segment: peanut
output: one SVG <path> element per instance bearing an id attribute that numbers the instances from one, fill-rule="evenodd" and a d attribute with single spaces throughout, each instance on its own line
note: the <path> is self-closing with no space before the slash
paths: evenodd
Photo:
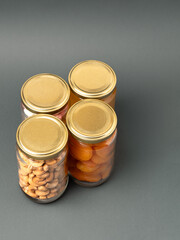
<path id="1" fill-rule="evenodd" d="M 19 185 L 22 187 L 27 187 L 29 185 L 28 182 L 26 182 L 20 179 L 19 181 Z"/>
<path id="2" fill-rule="evenodd" d="M 47 191 L 48 189 L 44 186 L 40 186 L 39 185 L 38 190 L 43 191 Z"/>
<path id="3" fill-rule="evenodd" d="M 20 169 L 18 170 L 19 174 L 19 175 L 23 176 L 27 176 L 29 174 L 26 172 L 22 171 L 22 169 Z"/>
<path id="4" fill-rule="evenodd" d="M 47 172 L 43 173 L 43 174 L 39 176 L 39 178 L 44 179 L 48 177 L 49 177 L 49 173 Z"/>
<path id="5" fill-rule="evenodd" d="M 54 188 L 50 190 L 50 193 L 56 193 L 57 192 L 57 188 Z"/>
<path id="6" fill-rule="evenodd" d="M 43 175 L 44 173 L 44 171 L 40 170 L 34 170 L 33 173 L 37 176 Z"/>
<path id="7" fill-rule="evenodd" d="M 43 167 L 43 169 L 45 172 L 49 170 L 49 167 L 46 163 Z"/>
<path id="8" fill-rule="evenodd" d="M 35 190 L 36 195 L 41 196 L 45 196 L 49 194 L 49 190 L 45 191 L 36 190 L 36 192 Z"/>
<path id="9" fill-rule="evenodd" d="M 28 186 L 28 190 L 33 191 L 37 190 L 37 187 L 30 185 Z"/>
<path id="10" fill-rule="evenodd" d="M 27 176 L 19 175 L 20 180 L 21 180 L 28 183 L 29 177 Z"/>
<path id="11" fill-rule="evenodd" d="M 38 186 L 40 186 L 46 184 L 46 180 L 45 179 L 41 179 L 37 177 L 35 177 L 31 180 Z"/>
<path id="12" fill-rule="evenodd" d="M 34 167 L 38 167 L 42 166 L 44 162 L 42 161 L 30 161 L 30 165 L 32 165 Z"/>
<path id="13" fill-rule="evenodd" d="M 56 178 L 53 182 L 49 183 L 48 182 L 45 186 L 48 188 L 53 188 L 57 187 L 58 183 L 58 180 Z"/>
<path id="14" fill-rule="evenodd" d="M 46 178 L 46 182 L 51 182 L 53 180 L 54 176 L 53 172 L 50 172 L 48 177 Z"/>
<path id="15" fill-rule="evenodd" d="M 38 187 L 38 183 L 37 185 L 35 182 L 33 182 L 32 178 L 29 177 L 29 184 L 33 187 Z"/>
<path id="16" fill-rule="evenodd" d="M 60 179 L 59 178 L 62 174 L 62 178 L 63 177 L 67 176 L 67 172 L 65 175 L 65 166 L 64 162 L 58 162 L 58 160 L 63 159 L 65 155 L 66 151 L 63 151 L 63 156 L 59 155 L 58 159 L 44 160 L 46 161 L 40 160 L 34 160 L 26 157 L 26 156 L 23 152 L 19 157 L 17 156 L 18 161 L 19 165 L 19 183 L 23 191 L 28 195 L 33 198 L 45 200 L 44 199 L 55 197 L 59 192 L 58 188 Z M 22 161 L 21 159 L 22 156 Z M 62 185 L 61 183 L 60 186 Z"/>
<path id="17" fill-rule="evenodd" d="M 46 196 L 38 196 L 40 197 L 38 198 L 43 200 L 47 198 Z"/>
<path id="18" fill-rule="evenodd" d="M 38 197 L 36 193 L 31 191 L 27 191 L 27 194 L 32 197 L 35 198 L 37 198 Z"/>
<path id="19" fill-rule="evenodd" d="M 47 198 L 51 198 L 56 196 L 58 194 L 54 193 L 49 193 L 51 194 L 47 195 Z"/>
<path id="20" fill-rule="evenodd" d="M 24 175 L 31 173 L 31 169 L 30 169 L 26 167 L 21 166 L 21 168 L 20 168 L 22 172 L 23 174 L 24 172 L 23 176 Z"/>

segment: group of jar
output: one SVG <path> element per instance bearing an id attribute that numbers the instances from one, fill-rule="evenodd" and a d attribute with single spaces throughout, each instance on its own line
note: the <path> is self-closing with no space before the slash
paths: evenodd
<path id="1" fill-rule="evenodd" d="M 71 70 L 68 77 L 69 86 L 60 76 L 45 73 L 36 75 L 28 79 L 23 85 L 21 89 L 21 97 L 22 121 L 17 130 L 16 137 L 19 183 L 22 190 L 28 197 L 40 203 L 46 203 L 51 202 L 59 198 L 65 190 L 68 184 L 69 176 L 79 185 L 89 187 L 97 186 L 105 182 L 110 175 L 114 163 L 115 145 L 117 133 L 117 118 L 114 109 L 115 105 L 116 85 L 116 76 L 112 68 L 108 65 L 102 62 L 94 60 L 88 60 L 75 65 Z"/>

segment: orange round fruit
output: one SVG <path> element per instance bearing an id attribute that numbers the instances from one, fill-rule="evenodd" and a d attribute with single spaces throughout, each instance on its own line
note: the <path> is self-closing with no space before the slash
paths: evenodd
<path id="1" fill-rule="evenodd" d="M 91 161 L 83 161 L 85 162 L 78 161 L 76 165 L 78 169 L 82 171 L 83 172 L 87 173 L 88 172 L 92 172 L 96 170 L 99 166 L 93 162 Z"/>
<path id="2" fill-rule="evenodd" d="M 69 143 L 69 149 L 70 153 L 72 156 L 73 157 L 78 160 L 83 161 L 87 161 L 91 159 L 92 155 L 92 148 L 90 144 L 86 144 L 78 141 L 76 140 L 72 137 L 71 136 Z"/>
<path id="3" fill-rule="evenodd" d="M 77 179 L 81 181 L 93 182 L 97 182 L 101 180 L 101 175 L 99 174 L 95 175 L 94 173 L 85 173 L 76 168 L 71 168 L 69 169 L 72 176 Z"/>

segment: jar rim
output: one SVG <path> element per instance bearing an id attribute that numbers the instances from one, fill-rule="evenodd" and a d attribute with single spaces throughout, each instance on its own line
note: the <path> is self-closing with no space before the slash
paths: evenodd
<path id="1" fill-rule="evenodd" d="M 25 81 L 21 89 L 21 99 L 24 106 L 30 111 L 34 113 L 44 113 L 46 114 L 56 112 L 61 109 L 68 103 L 70 95 L 70 90 L 68 85 L 64 79 L 57 75 L 48 73 L 41 73 L 31 77 Z"/>
<path id="2" fill-rule="evenodd" d="M 95 60 L 86 60 L 76 64 L 70 71 L 68 76 L 68 80 L 71 90 L 77 94 L 83 97 L 92 99 L 105 97 L 113 92 L 113 91 L 116 86 L 117 79 L 114 70 L 107 64 L 101 61 Z"/>
<path id="3" fill-rule="evenodd" d="M 90 99 L 86 99 L 77 102 L 70 108 L 67 114 L 66 119 L 67 128 L 74 137 L 82 141 L 82 142 L 91 143 L 97 143 L 103 141 L 112 135 L 116 129 L 117 125 L 117 117 L 115 112 L 111 106 L 104 102 L 100 100 Z"/>
<path id="4" fill-rule="evenodd" d="M 61 120 L 54 116 L 46 114 L 37 114 L 26 119 L 20 124 L 17 130 L 16 135 L 16 143 L 20 150 L 28 156 L 28 157 L 39 160 L 51 159 L 59 154 L 63 150 L 67 143 L 68 139 L 68 133 L 67 129 L 65 125 Z"/>

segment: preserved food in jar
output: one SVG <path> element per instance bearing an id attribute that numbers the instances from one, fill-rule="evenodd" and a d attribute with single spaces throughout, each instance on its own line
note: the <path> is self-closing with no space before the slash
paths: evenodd
<path id="1" fill-rule="evenodd" d="M 107 104 L 101 101 L 97 100 L 81 100 L 72 106 L 69 111 L 67 115 L 67 126 L 70 131 L 68 145 L 69 143 L 68 165 L 70 174 L 73 178 L 76 183 L 83 186 L 96 186 L 106 181 L 106 180 L 110 175 L 114 162 L 115 147 L 117 132 L 116 126 L 117 124 L 117 118 L 115 113 L 113 109 Z"/>
<path id="2" fill-rule="evenodd" d="M 66 188 L 68 183 L 68 178 L 67 155 L 68 150 L 67 147 L 68 133 L 64 123 L 57 118 L 56 117 L 44 114 L 38 114 L 27 119 L 22 122 L 17 131 L 16 140 L 17 138 L 17 154 L 18 166 L 19 184 L 24 193 L 29 197 L 35 201 L 42 203 L 48 203 L 53 201 L 57 199 L 62 195 Z"/>
<path id="3" fill-rule="evenodd" d="M 70 71 L 68 79 L 71 91 L 70 96 L 70 103 L 71 107 L 75 102 L 82 100 L 80 99 L 98 99 L 104 101 L 114 108 L 115 107 L 116 85 L 116 75 L 112 68 L 108 65 L 102 62 L 94 60 L 86 60 L 88 61 L 81 62 L 74 66 Z"/>
<path id="4" fill-rule="evenodd" d="M 67 83 L 60 77 L 56 75 L 43 73 L 39 74 L 33 76 L 26 81 L 23 85 L 21 89 L 21 100 L 22 118 L 23 120 L 35 114 L 44 113 L 53 115 L 65 122 L 66 114 L 68 110 L 69 106 L 70 89 Z"/>

